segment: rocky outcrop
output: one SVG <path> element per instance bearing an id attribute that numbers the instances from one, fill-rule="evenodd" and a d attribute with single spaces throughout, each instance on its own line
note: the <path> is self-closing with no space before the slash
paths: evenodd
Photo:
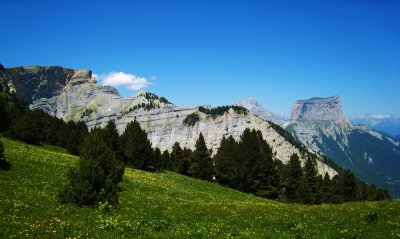
<path id="1" fill-rule="evenodd" d="M 304 144 L 308 148 L 325 155 L 332 159 L 339 165 L 345 168 L 351 169 L 360 179 L 389 189 L 393 196 L 400 197 L 400 176 L 397 174 L 400 169 L 400 143 L 395 139 L 370 129 L 365 126 L 355 126 L 343 116 L 340 98 L 336 96 L 327 98 L 313 98 L 309 100 L 304 100 L 296 101 L 293 107 L 292 116 L 292 121 L 284 124 L 285 129 L 292 133 L 295 138 Z"/>
<path id="2" fill-rule="evenodd" d="M 271 112 L 261 105 L 254 98 L 251 98 L 247 99 L 239 100 L 236 104 L 236 105 L 241 106 L 247 109 L 253 114 L 257 116 L 262 119 L 272 122 L 278 125 L 282 125 L 286 120 L 282 117 L 276 115 Z"/>
<path id="3" fill-rule="evenodd" d="M 69 81 L 75 72 L 74 70 L 55 66 L 46 67 L 38 66 L 26 66 L 22 67 L 5 68 L 3 72 L 0 72 L 0 79 L 7 90 L 16 92 L 17 96 L 23 99 L 29 103 L 42 98 L 50 98 L 60 94 L 64 87 Z"/>
<path id="4" fill-rule="evenodd" d="M 334 97 L 322 98 L 317 98 L 317 97 L 306 100 L 299 100 L 294 103 L 292 110 L 291 118 L 293 121 L 302 120 L 339 120 L 344 119 L 342 107 L 341 100 L 339 96 L 332 96 Z"/>

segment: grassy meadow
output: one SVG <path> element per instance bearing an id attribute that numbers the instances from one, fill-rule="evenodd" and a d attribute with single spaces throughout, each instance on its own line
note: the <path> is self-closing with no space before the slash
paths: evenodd
<path id="1" fill-rule="evenodd" d="M 310 206 L 284 203 L 260 198 L 217 185 L 168 172 L 151 173 L 127 168 L 125 172 L 119 206 L 111 209 L 106 203 L 94 208 L 81 208 L 71 205 L 60 204 L 57 199 L 58 192 L 66 182 L 66 175 L 69 165 L 77 164 L 78 158 L 67 154 L 65 150 L 49 146 L 35 146 L 3 138 L 6 158 L 12 165 L 11 171 L 0 171 L 0 238 L 400 238 L 400 201 L 362 202 L 333 205 L 324 205 Z"/>

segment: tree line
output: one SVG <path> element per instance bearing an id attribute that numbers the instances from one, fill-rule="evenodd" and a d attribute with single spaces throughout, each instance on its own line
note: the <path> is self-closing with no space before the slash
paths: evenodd
<path id="1" fill-rule="evenodd" d="M 246 129 L 237 142 L 233 137 L 223 138 L 216 154 L 212 157 L 212 151 L 207 148 L 203 135 L 200 133 L 195 145 L 195 149 L 182 148 L 177 141 L 170 151 L 152 147 L 146 133 L 136 120 L 129 122 L 120 136 L 113 121 L 109 121 L 104 129 L 94 128 L 89 132 L 84 122 L 66 122 L 38 110 L 29 110 L 26 103 L 20 100 L 13 94 L 1 92 L 0 107 L 1 132 L 12 138 L 35 144 L 44 143 L 66 148 L 68 152 L 80 156 L 79 165 L 69 170 L 67 183 L 64 189 L 60 191 L 60 201 L 65 202 L 70 202 L 80 205 L 92 205 L 102 201 L 118 203 L 118 184 L 122 179 L 125 166 L 151 171 L 169 170 L 188 176 L 216 183 L 257 196 L 285 201 L 311 204 L 326 203 L 340 203 L 350 201 L 375 200 L 389 199 L 390 195 L 387 190 L 358 181 L 350 170 L 344 170 L 332 178 L 327 174 L 322 177 L 318 172 L 315 158 L 309 156 L 302 167 L 298 154 L 293 154 L 286 165 L 275 159 L 272 148 L 264 139 L 260 131 Z M 0 165 L 6 162 L 3 156 L 3 148 L 1 144 L 0 149 Z"/>

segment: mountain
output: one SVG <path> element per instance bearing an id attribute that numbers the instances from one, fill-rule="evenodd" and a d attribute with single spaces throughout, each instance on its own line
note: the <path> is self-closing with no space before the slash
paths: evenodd
<path id="1" fill-rule="evenodd" d="M 141 92 L 129 97 L 121 97 L 116 89 L 110 86 L 104 86 L 98 85 L 90 70 L 74 70 L 57 67 L 20 67 L 8 69 L 3 68 L 0 74 L 0 82 L 6 89 L 15 91 L 17 95 L 22 97 L 28 101 L 31 109 L 41 109 L 49 114 L 65 120 L 84 121 L 88 127 L 104 126 L 110 119 L 114 120 L 120 133 L 125 129 L 127 123 L 136 119 L 146 131 L 153 147 L 158 147 L 162 150 L 170 150 L 175 142 L 179 142 L 181 146 L 194 149 L 196 141 L 201 131 L 209 148 L 216 152 L 223 137 L 233 136 L 238 141 L 245 128 L 260 130 L 268 143 L 272 146 L 275 157 L 284 163 L 288 162 L 291 155 L 296 152 L 304 163 L 307 157 L 311 154 L 318 158 L 318 167 L 321 174 L 327 172 L 332 176 L 336 174 L 335 170 L 326 164 L 323 158 L 302 148 L 281 128 L 266 121 L 237 106 L 227 107 L 218 107 L 212 111 L 203 107 L 193 108 L 176 106 L 164 98 L 148 92 Z M 46 93 L 39 93 L 42 89 Z"/>
<path id="2" fill-rule="evenodd" d="M 389 134 L 394 137 L 399 136 L 400 134 L 400 117 L 396 117 L 391 115 L 378 115 L 366 114 L 368 115 L 364 115 L 357 117 L 355 117 L 350 119 L 353 124 L 360 125 L 365 125 L 375 130 L 383 132 Z"/>
<path id="3" fill-rule="evenodd" d="M 282 125 L 286 120 L 284 117 L 276 115 L 269 111 L 257 102 L 256 99 L 252 98 L 248 98 L 248 99 L 239 100 L 236 104 L 236 105 L 241 106 L 249 110 L 252 114 L 257 116 L 262 119 L 267 120 L 274 123 L 278 125 Z"/>
<path id="4" fill-rule="evenodd" d="M 379 186 L 388 188 L 394 197 L 400 196 L 400 153 L 400 142 L 393 138 L 373 130 L 365 126 L 361 126 L 353 125 L 343 114 L 340 96 L 335 96 L 326 98 L 314 98 L 296 101 L 292 109 L 292 119 L 284 125 L 285 129 L 292 133 L 296 139 L 300 141 L 309 148 L 326 155 L 342 167 L 351 169 L 359 178 L 367 182 L 375 184 Z"/>

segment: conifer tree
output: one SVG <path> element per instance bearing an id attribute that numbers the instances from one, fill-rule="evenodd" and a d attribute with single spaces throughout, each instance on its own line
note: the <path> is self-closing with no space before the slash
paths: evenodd
<path id="1" fill-rule="evenodd" d="M 119 134 L 115 124 L 114 120 L 109 120 L 104 128 L 105 138 L 107 141 L 107 142 L 111 147 L 111 148 L 117 155 L 118 157 L 119 151 Z"/>
<path id="2" fill-rule="evenodd" d="M 254 193 L 253 186 L 253 178 L 256 162 L 260 159 L 261 155 L 259 144 L 259 139 L 257 133 L 254 129 L 252 130 L 246 128 L 241 136 L 241 141 L 239 144 L 241 154 L 241 158 L 238 165 L 239 169 L 240 169 L 238 175 L 240 184 L 239 185 L 239 190 L 250 193 Z"/>
<path id="3" fill-rule="evenodd" d="M 203 180 L 212 181 L 213 177 L 213 168 L 211 154 L 209 150 L 208 150 L 203 136 L 201 132 L 196 142 L 195 149 L 193 155 L 192 162 L 189 169 L 189 172 L 193 177 L 198 178 Z"/>
<path id="4" fill-rule="evenodd" d="M 278 173 L 273 157 L 272 149 L 264 139 L 260 131 L 257 132 L 258 135 L 261 155 L 257 161 L 256 160 L 254 173 L 252 177 L 253 181 L 252 182 L 252 189 L 258 197 L 259 196 L 269 198 L 277 198 L 279 194 L 279 186 L 280 182 Z"/>
<path id="5" fill-rule="evenodd" d="M 3 170 L 9 170 L 11 166 L 9 162 L 7 161 L 6 161 L 4 153 L 4 147 L 3 143 L 0 138 L 0 169 Z"/>
<path id="6" fill-rule="evenodd" d="M 308 157 L 305 164 L 304 169 L 304 174 L 306 182 L 309 186 L 310 191 L 310 195 L 305 198 L 306 200 L 305 204 L 306 203 L 315 203 L 318 195 L 319 194 L 318 189 L 318 172 L 317 165 L 315 159 Z"/>
<path id="7" fill-rule="evenodd" d="M 99 202 L 104 202 L 106 201 L 111 204 L 118 204 L 118 184 L 122 179 L 124 171 L 123 164 L 116 159 L 115 153 L 107 143 L 103 132 L 99 129 L 93 129 L 86 138 L 82 146 L 82 150 L 78 166 L 74 168 L 70 168 L 68 175 L 69 180 L 65 188 L 60 192 L 59 197 L 60 201 L 64 203 L 73 203 L 82 206 L 87 206 L 94 205 Z"/>
<path id="8" fill-rule="evenodd" d="M 215 169 L 215 174 L 216 180 L 219 184 L 233 188 L 238 188 L 238 176 L 240 168 L 238 166 L 240 158 L 239 159 L 238 144 L 231 135 L 226 140 L 223 136 L 219 149 L 214 157 Z"/>
<path id="9" fill-rule="evenodd" d="M 298 190 L 300 182 L 303 176 L 303 172 L 302 170 L 301 163 L 297 154 L 293 154 L 290 158 L 290 160 L 287 166 L 286 167 L 286 177 L 285 190 L 285 194 L 286 198 L 290 201 L 294 201 L 296 197 L 296 191 Z"/>
<path id="10" fill-rule="evenodd" d="M 161 150 L 157 147 L 156 147 L 153 152 L 153 155 L 151 165 L 153 165 L 154 169 L 152 170 L 156 170 L 155 171 L 160 169 L 161 167 L 162 160 L 161 157 L 162 159 Z"/>
<path id="11" fill-rule="evenodd" d="M 322 181 L 321 190 L 321 202 L 326 203 L 332 202 L 332 199 L 334 192 L 333 184 L 328 173 L 325 173 L 325 175 Z"/>
<path id="12" fill-rule="evenodd" d="M 168 150 L 164 150 L 161 156 L 161 163 L 160 168 L 162 169 L 169 170 L 169 166 L 171 159 L 170 155 Z"/>
<path id="13" fill-rule="evenodd" d="M 180 163 L 182 161 L 183 157 L 183 151 L 179 143 L 180 142 L 175 142 L 172 148 L 171 154 L 170 155 L 170 159 L 171 159 L 167 167 L 167 169 L 173 171 L 178 172 Z"/>
<path id="14" fill-rule="evenodd" d="M 120 143 L 122 158 L 126 163 L 127 165 L 132 166 L 136 168 L 144 170 L 148 170 L 150 165 L 149 164 L 152 160 L 153 154 L 153 150 L 150 141 L 148 140 L 146 132 L 141 128 L 139 123 L 135 120 L 127 124 L 126 128 L 120 138 Z"/>
<path id="15" fill-rule="evenodd" d="M 298 186 L 295 192 L 295 197 L 294 201 L 298 203 L 313 204 L 315 200 L 314 196 L 313 195 L 312 190 L 307 179 L 305 175 L 302 175 L 299 182 Z"/>
<path id="16" fill-rule="evenodd" d="M 193 155 L 193 151 L 188 148 L 185 147 L 182 152 L 182 157 L 179 161 L 178 166 L 178 173 L 183 174 L 181 175 L 191 176 L 189 172 L 189 170 L 191 163 Z"/>
<path id="17" fill-rule="evenodd" d="M 345 170 L 339 174 L 339 179 L 336 185 L 336 193 L 339 197 L 339 202 L 342 202 L 355 201 L 356 199 L 357 184 L 356 179 L 353 173 L 349 170 Z"/>

